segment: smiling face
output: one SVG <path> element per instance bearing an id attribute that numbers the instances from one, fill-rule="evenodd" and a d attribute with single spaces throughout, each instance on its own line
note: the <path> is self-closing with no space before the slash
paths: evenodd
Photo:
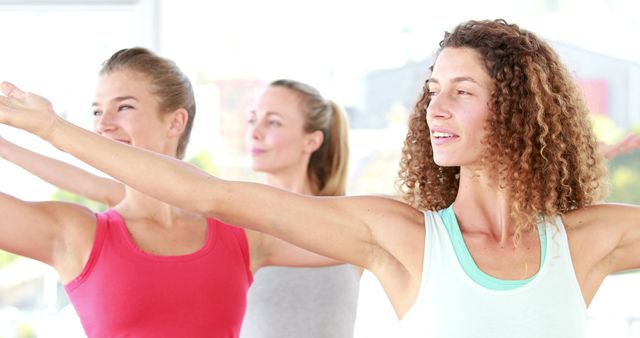
<path id="1" fill-rule="evenodd" d="M 297 170 L 306 170 L 311 153 L 317 149 L 321 143 L 317 143 L 313 136 L 315 134 L 304 132 L 304 120 L 302 111 L 300 111 L 301 103 L 300 95 L 289 89 L 275 86 L 271 86 L 266 88 L 257 99 L 248 116 L 245 134 L 245 144 L 252 156 L 252 170 L 274 174 L 290 172 Z"/>
<path id="2" fill-rule="evenodd" d="M 120 70 L 101 75 L 97 83 L 95 100 L 92 106 L 94 117 L 94 130 L 99 134 L 108 138 L 142 148 L 172 156 L 176 156 L 176 143 L 167 137 L 167 131 L 169 127 L 169 114 L 160 114 L 160 109 L 158 99 L 151 90 L 148 79 L 140 73 L 124 70 Z"/>
<path id="3" fill-rule="evenodd" d="M 479 55 L 471 49 L 465 48 L 445 48 L 439 55 L 434 65 L 433 71 L 428 83 L 430 102 L 427 108 L 427 122 L 430 130 L 434 161 L 441 166 L 481 166 L 482 154 L 482 141 L 486 135 L 485 124 L 491 112 L 488 105 L 493 86 L 493 81 L 488 74 L 484 65 Z"/>

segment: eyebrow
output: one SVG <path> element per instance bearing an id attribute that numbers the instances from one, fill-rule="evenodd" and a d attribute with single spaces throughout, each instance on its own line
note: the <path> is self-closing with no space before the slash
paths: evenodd
<path id="1" fill-rule="evenodd" d="M 280 113 L 272 111 L 268 111 L 264 114 L 267 116 L 275 115 L 281 117 L 285 117 Z M 256 115 L 257 114 L 255 110 L 250 110 L 249 113 L 250 114 Z"/>
<path id="2" fill-rule="evenodd" d="M 468 81 L 479 85 L 479 82 L 474 79 L 474 78 L 467 76 L 462 76 L 458 77 L 455 77 L 450 80 L 450 82 L 454 82 L 456 83 Z M 441 83 L 435 78 L 430 78 L 428 81 L 428 83 Z"/>
<path id="3" fill-rule="evenodd" d="M 111 101 L 122 102 L 120 101 L 131 100 L 139 101 L 136 97 L 132 96 L 120 96 L 115 98 Z M 93 107 L 97 106 L 99 106 L 101 105 L 97 102 L 93 102 L 91 106 Z"/>

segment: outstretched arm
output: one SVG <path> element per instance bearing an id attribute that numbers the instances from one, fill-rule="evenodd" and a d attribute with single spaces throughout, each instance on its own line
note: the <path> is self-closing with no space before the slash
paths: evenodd
<path id="1" fill-rule="evenodd" d="M 600 149 L 606 159 L 613 159 L 619 155 L 640 149 L 640 135 L 634 134 L 630 134 L 617 143 L 609 145 L 601 142 L 600 145 Z"/>
<path id="2" fill-rule="evenodd" d="M 125 190 L 123 184 L 114 180 L 98 176 L 64 162 L 41 155 L 19 146 L 7 140 L 0 136 L 0 156 L 9 161 L 19 166 L 45 181 L 62 189 L 101 203 L 111 207 L 119 203 L 124 197 Z"/>
<path id="3" fill-rule="evenodd" d="M 92 245 L 94 227 L 86 225 L 95 225 L 95 218 L 91 211 L 83 207 L 68 203 L 56 202 L 26 202 L 0 192 L 0 249 L 19 255 L 34 259 L 56 267 L 65 280 L 70 275 L 65 273 L 71 265 L 75 266 L 75 272 L 79 272 L 86 257 L 81 257 L 79 253 L 88 253 Z"/>
<path id="4" fill-rule="evenodd" d="M 640 206 L 620 204 L 599 204 L 578 209 L 564 215 L 565 225 L 581 240 L 582 244 L 575 246 L 582 251 L 576 253 L 577 260 L 586 259 L 590 270 L 592 265 L 603 271 L 605 275 L 611 273 L 634 269 L 640 269 Z"/>
<path id="5" fill-rule="evenodd" d="M 423 223 L 421 213 L 405 204 L 387 199 L 371 197 L 310 197 L 284 191 L 268 186 L 252 183 L 223 181 L 179 160 L 110 140 L 74 125 L 58 117 L 47 100 L 36 95 L 22 92 L 11 84 L 3 83 L 1 89 L 8 97 L 0 97 L 0 122 L 26 130 L 39 136 L 61 149 L 130 186 L 153 197 L 178 207 L 220 219 L 228 223 L 271 234 L 301 247 L 338 260 L 369 268 L 382 262 L 387 263 L 393 261 L 401 266 L 405 250 L 414 250 L 398 243 L 400 229 L 404 226 Z M 397 232 L 397 237 L 386 236 L 393 231 Z M 412 232 L 420 228 L 410 226 Z"/>

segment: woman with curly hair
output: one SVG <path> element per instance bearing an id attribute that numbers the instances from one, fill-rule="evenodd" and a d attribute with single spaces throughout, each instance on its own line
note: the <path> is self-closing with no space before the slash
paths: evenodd
<path id="1" fill-rule="evenodd" d="M 411 118 L 400 169 L 400 186 L 408 204 L 379 197 L 313 197 L 294 194 L 263 185 L 220 180 L 182 162 L 100 137 L 60 119 L 47 100 L 6 83 L 1 86 L 6 96 L 0 100 L 0 122 L 29 131 L 138 190 L 174 205 L 233 224 L 272 234 L 309 250 L 370 269 L 380 280 L 396 312 L 405 336 L 455 337 L 584 337 L 587 326 L 586 308 L 607 274 L 640 267 L 640 206 L 599 204 L 604 192 L 605 167 L 588 118 L 588 111 L 570 76 L 551 47 L 529 31 L 499 20 L 465 22 L 444 36 L 423 93 Z"/>

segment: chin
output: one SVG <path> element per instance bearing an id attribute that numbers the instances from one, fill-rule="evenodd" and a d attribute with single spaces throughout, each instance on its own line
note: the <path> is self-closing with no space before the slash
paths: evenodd
<path id="1" fill-rule="evenodd" d="M 271 168 L 272 167 L 266 164 L 257 162 L 253 162 L 251 166 L 251 169 L 256 172 L 269 172 Z"/>
<path id="2" fill-rule="evenodd" d="M 458 164 L 450 159 L 446 158 L 434 157 L 433 159 L 435 163 L 439 166 L 444 167 L 449 167 L 458 166 Z"/>

